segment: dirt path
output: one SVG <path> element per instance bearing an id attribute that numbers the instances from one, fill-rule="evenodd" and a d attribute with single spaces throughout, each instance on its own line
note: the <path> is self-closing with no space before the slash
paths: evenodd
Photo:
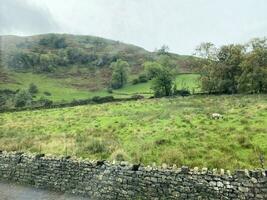
<path id="1" fill-rule="evenodd" d="M 60 193 L 43 190 L 32 188 L 32 187 L 17 185 L 9 183 L 1 183 L 0 181 L 0 199 L 3 200 L 86 200 L 86 198 L 78 197 Z"/>

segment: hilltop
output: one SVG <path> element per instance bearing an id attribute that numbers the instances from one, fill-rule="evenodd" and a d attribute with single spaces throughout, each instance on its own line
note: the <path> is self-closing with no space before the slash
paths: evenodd
<path id="1" fill-rule="evenodd" d="M 43 93 L 53 94 L 45 97 L 56 101 L 63 100 L 68 100 L 86 98 L 93 96 L 104 96 L 109 94 L 105 91 L 109 84 L 112 71 L 110 67 L 111 63 L 119 59 L 125 60 L 129 63 L 130 69 L 128 84 L 124 89 L 124 93 L 130 85 L 130 90 L 138 93 L 141 87 L 141 92 L 149 93 L 150 88 L 149 83 L 143 84 L 139 84 L 132 86 L 132 80 L 144 71 L 143 63 L 147 61 L 156 61 L 167 55 L 168 57 L 168 62 L 172 63 L 175 72 L 180 73 L 187 73 L 191 72 L 195 62 L 195 58 L 191 56 L 184 56 L 171 53 L 161 54 L 158 52 L 150 52 L 140 47 L 131 44 L 127 44 L 117 41 L 91 36 L 63 34 L 45 34 L 23 37 L 17 36 L 0 36 L 1 48 L 0 55 L 2 62 L 2 67 L 0 75 L 0 89 L 9 89 L 14 90 L 27 88 L 30 83 L 34 83 L 40 88 L 41 92 L 36 96 L 40 97 L 44 95 Z"/>

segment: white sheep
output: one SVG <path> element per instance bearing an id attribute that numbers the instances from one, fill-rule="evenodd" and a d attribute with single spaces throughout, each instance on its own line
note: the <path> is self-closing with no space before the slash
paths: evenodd
<path id="1" fill-rule="evenodd" d="M 222 119 L 223 117 L 224 116 L 218 113 L 212 113 L 212 119 Z"/>

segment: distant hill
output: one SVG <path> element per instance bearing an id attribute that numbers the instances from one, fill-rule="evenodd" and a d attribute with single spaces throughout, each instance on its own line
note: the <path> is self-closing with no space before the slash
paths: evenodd
<path id="1" fill-rule="evenodd" d="M 21 81 L 27 79 L 29 73 L 35 74 L 33 81 L 38 80 L 38 76 L 44 76 L 55 82 L 63 83 L 64 87 L 69 87 L 81 90 L 97 91 L 102 90 L 108 86 L 110 80 L 111 74 L 110 64 L 118 59 L 126 60 L 131 67 L 130 72 L 130 81 L 139 75 L 143 70 L 142 64 L 147 61 L 153 61 L 159 59 L 160 56 L 158 52 L 150 52 L 142 48 L 137 46 L 103 38 L 90 36 L 63 34 L 52 34 L 47 34 L 23 37 L 17 36 L 0 36 L 0 44 L 1 48 L 0 55 L 2 66 L 0 74 L 0 80 L 1 88 L 5 88 L 5 85 L 12 84 L 12 88 L 19 88 L 19 85 L 26 85 Z M 168 53 L 168 58 L 174 65 L 178 72 L 182 73 L 187 72 L 191 72 L 195 62 L 195 58 L 191 56 L 184 56 L 171 53 Z"/>

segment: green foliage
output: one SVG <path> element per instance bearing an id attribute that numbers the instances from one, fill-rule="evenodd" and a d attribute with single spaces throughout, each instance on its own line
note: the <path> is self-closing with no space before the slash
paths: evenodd
<path id="1" fill-rule="evenodd" d="M 30 53 L 23 51 L 15 51 L 11 53 L 8 58 L 8 66 L 14 69 L 18 70 L 22 70 L 32 69 L 39 61 L 39 55 L 35 53 Z"/>
<path id="2" fill-rule="evenodd" d="M 67 46 L 66 40 L 63 36 L 59 36 L 55 34 L 49 34 L 40 39 L 39 44 L 45 46 L 52 48 L 60 49 L 61 48 L 66 48 Z"/>
<path id="3" fill-rule="evenodd" d="M 24 107 L 31 104 L 32 98 L 31 94 L 27 91 L 25 90 L 21 90 L 15 95 L 14 100 L 15 107 Z"/>
<path id="4" fill-rule="evenodd" d="M 152 86 L 151 88 L 154 92 L 155 97 L 171 96 L 173 94 L 172 90 L 174 82 L 174 78 L 172 73 L 167 69 L 166 68 L 162 68 L 162 69 L 152 80 Z"/>
<path id="5" fill-rule="evenodd" d="M 147 63 L 146 61 L 143 65 L 144 68 L 147 75 L 148 79 L 150 79 L 150 80 L 159 74 L 162 69 L 162 65 L 157 62 L 153 62 L 149 61 Z"/>
<path id="6" fill-rule="evenodd" d="M 149 62 L 144 64 L 145 68 L 147 71 L 148 77 L 152 78 L 152 86 L 151 88 L 154 92 L 154 96 L 157 97 L 170 96 L 173 94 L 173 90 L 172 89 L 174 85 L 174 75 L 170 68 L 168 66 L 164 66 L 160 65 L 162 64 Z"/>
<path id="7" fill-rule="evenodd" d="M 132 83 L 135 85 L 136 84 L 140 83 L 144 83 L 148 82 L 148 78 L 147 74 L 140 74 L 138 77 L 138 78 L 133 79 Z"/>
<path id="8" fill-rule="evenodd" d="M 245 59 L 244 60 L 241 64 L 242 73 L 239 79 L 239 81 L 238 86 L 240 91 L 248 93 L 267 93 L 267 39 L 265 38 L 263 39 L 257 39 L 253 40 L 249 43 L 250 47 L 251 45 L 252 51 L 247 54 Z"/>
<path id="9" fill-rule="evenodd" d="M 201 80 L 202 90 L 211 93 L 225 93 L 230 94 L 246 92 L 247 93 L 262 93 L 267 92 L 267 48 L 267 44 L 266 39 L 256 39 L 246 45 L 225 45 L 217 49 L 213 45 L 209 43 L 205 43 L 201 45 L 198 49 L 198 54 L 207 59 L 202 68 L 201 73 Z"/>
<path id="10" fill-rule="evenodd" d="M 113 70 L 112 74 L 111 83 L 111 87 L 114 89 L 118 89 L 123 87 L 127 82 L 128 75 L 129 65 L 127 62 L 120 59 L 115 62 L 114 61 L 111 65 L 112 70 Z"/>
<path id="11" fill-rule="evenodd" d="M 33 83 L 32 82 L 29 86 L 29 89 L 28 90 L 30 94 L 37 94 L 38 92 L 38 87 Z"/>

